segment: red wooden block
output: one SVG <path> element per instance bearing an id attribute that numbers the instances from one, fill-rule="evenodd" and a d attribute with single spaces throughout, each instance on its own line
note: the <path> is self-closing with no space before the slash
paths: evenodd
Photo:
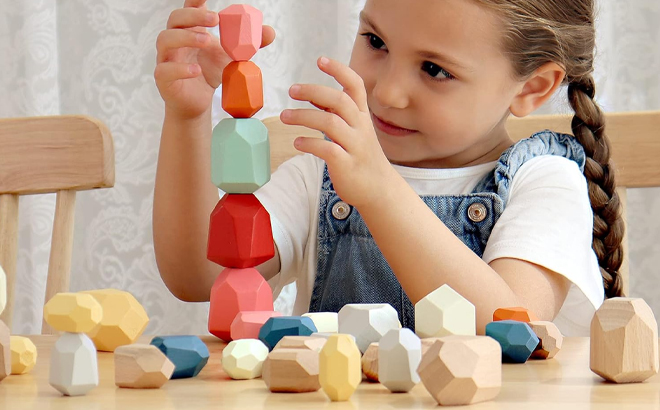
<path id="1" fill-rule="evenodd" d="M 274 245 L 270 217 L 267 211 L 253 194 L 227 194 L 220 200 L 211 214 L 206 258 L 224 267 L 239 268 L 247 268 L 256 266 L 274 257 Z"/>
<path id="2" fill-rule="evenodd" d="M 256 53 L 260 47 L 262 39 L 262 33 L 263 15 L 259 10 L 251 6 L 242 4 L 236 4 L 230 6 L 219 12 L 220 41 L 223 48 L 232 59 L 236 61 L 249 61 Z"/>
<path id="3" fill-rule="evenodd" d="M 511 320 L 528 323 L 532 321 L 539 321 L 538 317 L 532 312 L 525 308 L 521 307 L 508 307 L 497 309 L 493 314 L 493 321 Z"/>
<path id="4" fill-rule="evenodd" d="M 239 269 L 225 268 L 217 277 L 211 290 L 208 329 L 213 335 L 226 341 L 231 341 L 231 325 L 238 313 L 244 311 L 273 311 L 273 303 L 272 290 L 266 281 L 255 268 Z"/>
<path id="5" fill-rule="evenodd" d="M 222 87 L 222 105 L 223 109 L 235 118 L 250 118 L 264 106 L 262 73 L 258 66 L 252 62 L 248 61 L 246 62 L 232 62 L 227 65 L 223 72 Z"/>
<path id="6" fill-rule="evenodd" d="M 263 325 L 269 318 L 282 316 L 281 312 L 273 311 L 242 311 L 237 314 L 231 325 L 230 335 L 233 340 L 244 339 L 258 339 L 260 330 Z"/>

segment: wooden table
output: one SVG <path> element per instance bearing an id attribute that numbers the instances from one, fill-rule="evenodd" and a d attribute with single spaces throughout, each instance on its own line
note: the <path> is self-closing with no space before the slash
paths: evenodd
<path id="1" fill-rule="evenodd" d="M 261 379 L 246 381 L 233 381 L 222 371 L 220 362 L 223 343 L 211 336 L 202 337 L 209 347 L 211 356 L 208 364 L 196 378 L 172 380 L 157 390 L 119 389 L 114 384 L 114 365 L 112 353 L 99 353 L 100 385 L 85 396 L 65 397 L 51 387 L 48 382 L 50 351 L 56 339 L 54 336 L 30 336 L 38 348 L 38 362 L 32 372 L 26 375 L 8 377 L 0 383 L 0 409 L 121 409 L 230 409 L 275 408 L 298 409 L 322 408 L 341 409 L 388 409 L 433 408 L 438 406 L 420 383 L 408 394 L 392 394 L 382 385 L 363 382 L 349 402 L 331 403 L 322 391 L 299 394 L 270 393 Z M 496 400 L 471 406 L 476 409 L 619 409 L 660 408 L 660 376 L 656 375 L 645 383 L 622 385 L 606 383 L 589 370 L 589 338 L 566 338 L 563 349 L 554 359 L 547 361 L 531 361 L 525 364 L 504 364 L 503 369 L 503 388 Z M 144 336 L 138 342 L 148 343 L 151 338 Z"/>

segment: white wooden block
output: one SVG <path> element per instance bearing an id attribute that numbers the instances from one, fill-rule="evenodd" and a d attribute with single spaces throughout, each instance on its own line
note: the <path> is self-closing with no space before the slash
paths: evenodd
<path id="1" fill-rule="evenodd" d="M 96 348 L 91 339 L 85 333 L 70 333 L 64 332 L 56 342 L 51 353 L 50 374 L 49 379 L 50 385 L 65 395 L 72 396 L 84 395 L 99 384 L 99 378 Z"/>
<path id="2" fill-rule="evenodd" d="M 11 374 L 11 343 L 10 330 L 2 320 L 0 320 L 0 382 L 5 378 Z"/>
<path id="3" fill-rule="evenodd" d="M 2 314 L 6 306 L 7 302 L 7 282 L 6 275 L 1 265 L 0 266 L 0 314 Z"/>
<path id="4" fill-rule="evenodd" d="M 415 308 L 415 329 L 418 336 L 422 338 L 439 337 L 451 335 L 465 335 L 472 336 L 476 335 L 476 311 L 474 305 L 447 285 L 443 285 L 416 303 Z"/>
<path id="5" fill-rule="evenodd" d="M 315 325 L 319 333 L 338 333 L 338 313 L 334 312 L 316 312 L 312 313 L 306 313 L 301 316 L 311 318 Z"/>
<path id="6" fill-rule="evenodd" d="M 222 366 L 226 373 L 233 379 L 242 380 L 253 379 L 261 376 L 264 362 L 269 354 L 269 349 L 261 340 L 255 339 L 242 339 L 232 341 L 225 348 L 222 353 Z"/>
<path id="7" fill-rule="evenodd" d="M 420 338 L 408 328 L 394 329 L 387 332 L 379 342 L 378 357 L 378 378 L 381 384 L 393 392 L 409 392 L 420 380 L 417 369 L 421 361 L 421 352 L 422 346 Z"/>
<path id="8" fill-rule="evenodd" d="M 339 311 L 339 333 L 344 334 L 350 334 L 354 336 L 358 347 L 361 353 L 365 352 L 370 344 L 374 342 L 378 342 L 389 330 L 402 328 L 396 311 L 390 304 L 347 304 Z"/>

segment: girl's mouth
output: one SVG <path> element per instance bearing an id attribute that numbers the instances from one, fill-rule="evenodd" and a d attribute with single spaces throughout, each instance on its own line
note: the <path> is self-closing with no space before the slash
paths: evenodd
<path id="1" fill-rule="evenodd" d="M 372 120 L 376 128 L 385 133 L 392 136 L 401 137 L 407 136 L 418 131 L 403 128 L 391 123 L 389 123 L 381 119 L 372 112 Z"/>

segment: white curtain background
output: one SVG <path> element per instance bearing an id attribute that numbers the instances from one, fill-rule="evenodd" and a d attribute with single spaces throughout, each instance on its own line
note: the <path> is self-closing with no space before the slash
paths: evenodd
<path id="1" fill-rule="evenodd" d="M 114 137 L 116 153 L 116 187 L 78 194 L 71 285 L 72 291 L 109 287 L 128 290 L 144 305 L 151 319 L 147 334 L 206 334 L 208 303 L 184 303 L 171 296 L 159 277 L 154 257 L 151 220 L 154 178 L 164 107 L 154 83 L 155 42 L 171 11 L 181 6 L 184 0 L 0 0 L 0 118 L 65 114 L 85 114 L 99 118 L 108 125 Z M 295 82 L 331 83 L 315 66 L 316 57 L 326 55 L 347 62 L 357 27 L 357 16 L 365 0 L 246 0 L 264 12 L 265 23 L 274 26 L 278 35 L 275 44 L 259 52 L 254 59 L 264 74 L 265 108 L 257 114 L 258 119 L 276 115 L 293 103 L 287 96 L 288 87 Z M 598 99 L 606 111 L 660 110 L 660 4 L 659 0 L 600 1 L 597 71 Z M 22 197 L 20 207 L 18 274 L 13 334 L 39 333 L 54 209 L 54 195 Z M 654 291 L 660 280 L 660 189 L 630 190 L 628 215 L 631 265 L 631 294 L 646 299 L 660 314 L 660 296 Z M 276 302 L 276 309 L 289 313 L 295 289 L 289 287 Z M 561 95 L 538 113 L 570 112 Z M 210 9 L 220 10 L 233 2 L 213 0 L 208 3 Z M 215 122 L 225 115 L 219 107 L 215 108 Z"/>

